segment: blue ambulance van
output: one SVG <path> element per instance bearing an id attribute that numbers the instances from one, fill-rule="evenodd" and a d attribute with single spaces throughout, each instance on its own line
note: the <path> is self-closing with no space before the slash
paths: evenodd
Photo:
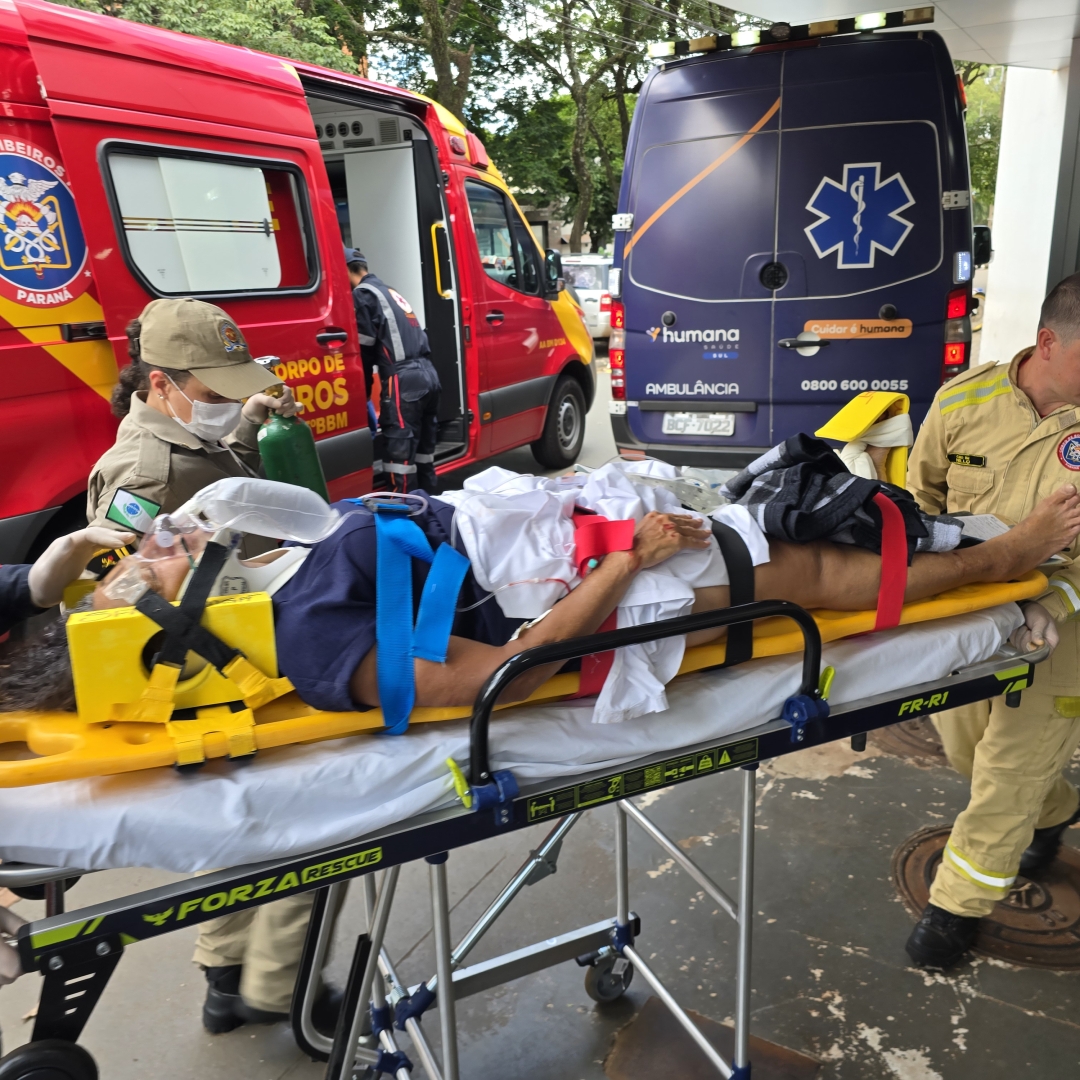
<path id="1" fill-rule="evenodd" d="M 913 418 L 918 425 L 943 380 L 968 368 L 973 237 L 962 94 L 945 42 L 933 31 L 871 32 L 850 19 L 666 44 L 670 56 L 648 75 L 634 115 L 615 226 L 611 359 L 613 435 L 623 457 L 654 456 L 683 466 L 742 467 L 765 448 L 799 431 L 813 432 L 860 390 L 900 390 L 910 395 Z M 881 29 L 932 19 L 932 9 L 916 9 L 875 17 Z"/>

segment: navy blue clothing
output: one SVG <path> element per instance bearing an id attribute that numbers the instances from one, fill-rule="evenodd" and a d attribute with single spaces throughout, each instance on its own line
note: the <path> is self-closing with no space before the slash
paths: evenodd
<path id="1" fill-rule="evenodd" d="M 326 711 L 347 711 L 359 708 L 350 696 L 349 682 L 358 665 L 376 643 L 376 535 L 374 515 L 352 503 L 338 503 L 337 508 L 349 516 L 333 535 L 315 546 L 294 577 L 273 596 L 278 664 L 307 704 Z M 522 621 L 505 618 L 494 597 L 473 610 L 456 614 L 452 634 L 493 645 L 505 644 Z M 440 543 L 449 542 L 454 507 L 433 498 L 428 511 L 413 519 L 425 533 L 435 550 Z M 458 599 L 457 608 L 468 607 L 486 596 L 469 571 Z M 412 559 L 414 620 L 429 566 L 421 560 Z"/>
<path id="2" fill-rule="evenodd" d="M 4 634 L 19 622 L 41 613 L 43 609 L 39 608 L 31 599 L 28 578 L 31 564 L 0 565 L 0 635 Z"/>
<path id="3" fill-rule="evenodd" d="M 353 291 L 353 296 L 363 363 L 369 396 L 371 391 L 371 371 L 377 367 L 384 382 L 395 373 L 395 362 L 423 357 L 430 357 L 430 348 L 427 336 L 410 306 L 399 301 L 399 295 L 374 274 L 369 273 Z M 376 289 L 387 300 L 384 305 L 370 289 Z M 394 317 L 395 326 L 392 330 L 387 318 L 387 310 Z"/>

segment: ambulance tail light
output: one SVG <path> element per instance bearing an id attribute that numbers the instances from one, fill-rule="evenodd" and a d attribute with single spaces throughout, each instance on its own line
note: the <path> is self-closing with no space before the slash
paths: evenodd
<path id="1" fill-rule="evenodd" d="M 946 369 L 953 368 L 963 365 L 967 359 L 967 352 L 968 344 L 963 342 L 958 342 L 954 343 L 947 343 L 944 347 L 944 353 L 943 362 Z M 950 378 L 955 373 L 949 370 L 948 374 Z"/>
<path id="2" fill-rule="evenodd" d="M 969 314 L 968 309 L 969 302 L 968 293 L 966 288 L 959 288 L 952 291 L 948 294 L 946 318 L 950 320 L 961 318 Z"/>
<path id="3" fill-rule="evenodd" d="M 946 313 L 944 328 L 943 364 L 941 378 L 943 383 L 966 369 L 970 356 L 971 337 L 970 304 L 969 285 L 952 290 L 947 294 Z"/>
<path id="4" fill-rule="evenodd" d="M 618 401 L 626 401 L 625 368 L 625 311 L 623 303 L 609 300 L 611 320 L 611 332 L 609 340 L 609 361 L 611 372 L 611 387 L 612 399 Z"/>

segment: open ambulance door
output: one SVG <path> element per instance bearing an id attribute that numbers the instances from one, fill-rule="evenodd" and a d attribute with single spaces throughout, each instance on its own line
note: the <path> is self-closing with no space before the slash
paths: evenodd
<path id="1" fill-rule="evenodd" d="M 432 361 L 441 380 L 437 465 L 464 455 L 468 446 L 463 365 L 458 316 L 459 284 L 436 147 L 423 120 L 389 97 L 305 77 L 309 108 L 335 208 L 338 244 L 359 249 L 367 259 L 370 272 L 407 299 L 428 335 Z"/>

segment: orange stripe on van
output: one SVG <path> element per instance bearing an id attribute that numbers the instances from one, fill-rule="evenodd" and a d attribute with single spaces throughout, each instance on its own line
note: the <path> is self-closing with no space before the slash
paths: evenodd
<path id="1" fill-rule="evenodd" d="M 751 140 L 778 111 L 782 100 L 778 97 L 763 116 L 734 144 L 688 182 L 658 208 L 633 235 L 626 244 L 623 252 L 624 258 L 647 230 L 680 199 Z"/>

